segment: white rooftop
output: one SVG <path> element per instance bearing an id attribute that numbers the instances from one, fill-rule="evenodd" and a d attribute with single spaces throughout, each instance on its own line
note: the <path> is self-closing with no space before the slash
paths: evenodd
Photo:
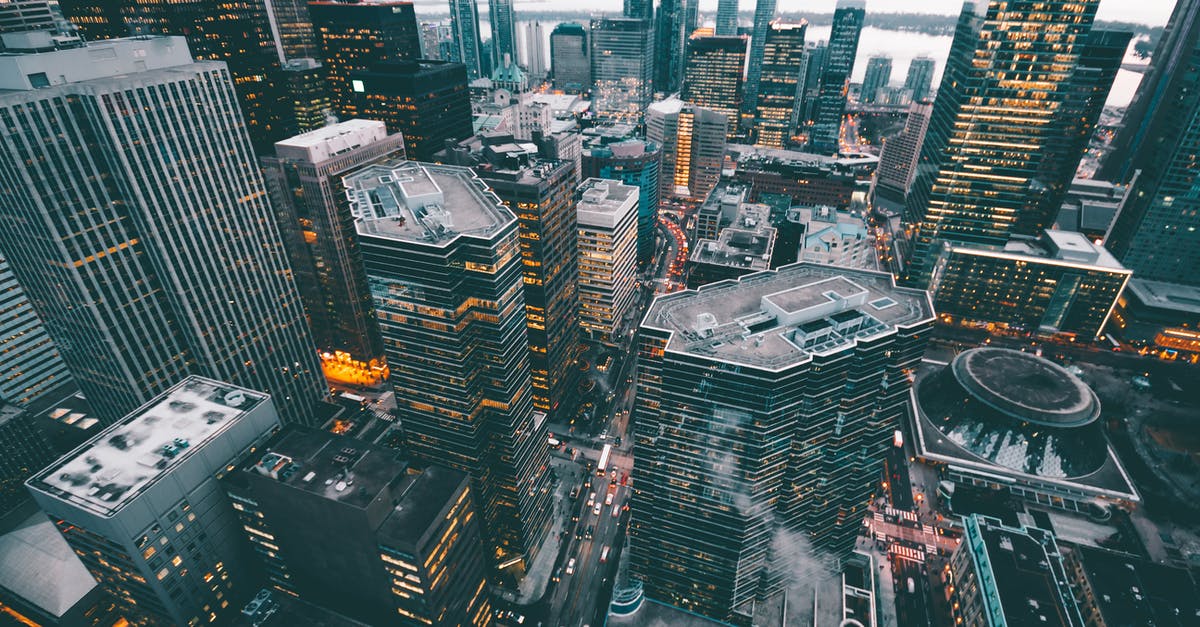
<path id="1" fill-rule="evenodd" d="M 358 148 L 381 140 L 387 137 L 386 125 L 381 121 L 354 119 L 310 131 L 275 143 L 276 154 L 281 158 L 298 159 L 314 163 L 319 163 Z"/>
<path id="2" fill-rule="evenodd" d="M 1200 287 L 1191 286 L 1137 278 L 1129 280 L 1127 288 L 1145 305 L 1152 307 L 1180 312 L 1200 313 Z"/>
<path id="3" fill-rule="evenodd" d="M 235 421 L 267 398 L 265 394 L 201 377 L 192 376 L 125 417 L 30 479 L 29 484 L 76 505 L 105 515 L 114 513 L 224 430 Z"/>
<path id="4" fill-rule="evenodd" d="M 637 187 L 626 185 L 618 181 L 595 178 L 588 178 L 579 187 L 580 197 L 577 207 L 578 223 L 582 226 L 591 226 L 612 229 L 616 227 L 624 217 L 636 211 L 640 192 Z"/>
<path id="5" fill-rule="evenodd" d="M 62 617 L 97 585 L 95 581 L 55 526 L 42 511 L 37 511 L 10 532 L 0 536 L 0 586 L 53 616 Z"/>
<path id="6" fill-rule="evenodd" d="M 132 74 L 153 70 L 186 65 L 193 62 L 185 38 L 176 36 L 159 36 L 161 37 L 115 39 L 89 43 L 84 47 L 38 53 L 0 54 L 0 91 L 30 91 L 35 89 Z"/>

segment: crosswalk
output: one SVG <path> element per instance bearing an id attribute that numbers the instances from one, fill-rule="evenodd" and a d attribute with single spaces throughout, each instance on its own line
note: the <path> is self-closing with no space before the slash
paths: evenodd
<path id="1" fill-rule="evenodd" d="M 893 542 L 888 548 L 889 552 L 898 557 L 903 559 L 907 559 L 919 563 L 924 563 L 926 552 L 922 550 L 902 545 Z"/>

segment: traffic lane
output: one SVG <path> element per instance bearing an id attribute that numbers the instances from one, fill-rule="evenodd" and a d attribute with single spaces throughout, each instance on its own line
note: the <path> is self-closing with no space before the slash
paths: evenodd
<path id="1" fill-rule="evenodd" d="M 619 517 L 613 517 L 612 513 L 614 506 L 619 513 L 628 495 L 621 495 L 620 485 L 615 487 L 613 505 L 603 505 L 606 492 L 597 491 L 597 500 L 601 503 L 600 514 L 595 514 L 594 509 L 589 511 L 586 519 L 580 520 L 585 530 L 589 525 L 594 527 L 593 538 L 581 540 L 580 549 L 577 558 L 577 568 L 568 587 L 570 600 L 561 617 L 560 624 L 569 625 L 578 625 L 583 623 L 594 613 L 597 596 L 611 563 L 612 546 L 619 528 Z M 604 548 L 608 548 L 609 556 L 605 556 Z M 602 562 L 601 557 L 607 558 Z"/>
<path id="2" fill-rule="evenodd" d="M 898 625 L 906 626 L 923 626 L 932 627 L 932 619 L 930 614 L 928 601 L 929 587 L 928 579 L 923 573 L 923 564 L 907 559 L 892 555 L 891 562 L 895 591 L 897 618 Z M 912 583 L 912 592 L 908 592 L 910 579 Z"/>

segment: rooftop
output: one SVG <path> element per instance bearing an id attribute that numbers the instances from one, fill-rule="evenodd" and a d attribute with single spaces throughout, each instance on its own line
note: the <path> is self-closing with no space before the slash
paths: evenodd
<path id="1" fill-rule="evenodd" d="M 134 74 L 165 68 L 187 65 L 193 62 L 185 38 L 176 36 L 122 38 L 89 43 L 85 46 L 40 53 L 0 53 L 0 93 L 8 91 L 29 91 L 42 88 Z"/>
<path id="2" fill-rule="evenodd" d="M 371 165 L 344 179 L 352 213 L 357 220 L 357 233 L 405 241 L 444 246 L 455 240 L 461 235 L 488 236 L 515 221 L 515 217 L 469 168 L 402 161 L 388 164 Z"/>
<path id="3" fill-rule="evenodd" d="M 393 498 L 400 501 L 379 528 L 379 535 L 402 544 L 413 543 L 431 527 L 449 499 L 453 498 L 459 487 L 466 479 L 466 475 L 458 471 L 440 466 L 427 466 L 418 474 L 409 474 L 403 483 L 393 488 Z"/>
<path id="4" fill-rule="evenodd" d="M 1137 278 L 1133 278 L 1129 282 L 1127 288 L 1138 300 L 1146 306 L 1180 312 L 1200 314 L 1200 287 L 1163 282 Z"/>
<path id="5" fill-rule="evenodd" d="M 313 163 L 318 163 L 358 148 L 381 140 L 388 136 L 384 122 L 369 120 L 353 119 L 327 126 L 280 141 L 275 144 L 276 154 L 281 158 L 303 159 Z"/>
<path id="6" fill-rule="evenodd" d="M 769 269 L 776 236 L 776 229 L 770 226 L 770 208 L 763 204 L 741 204 L 731 225 L 721 231 L 717 239 L 702 239 L 698 241 L 691 257 L 691 262 L 759 270 Z"/>
<path id="7" fill-rule="evenodd" d="M 29 485 L 101 515 L 112 515 L 234 423 L 239 418 L 268 398 L 265 394 L 197 376 L 191 376 L 103 431 L 83 445 L 55 462 L 29 480 Z"/>
<path id="8" fill-rule="evenodd" d="M 1054 363 L 1032 354 L 1004 348 L 982 347 L 961 352 L 953 361 L 950 367 L 961 385 L 972 393 L 981 402 L 1017 419 L 1049 426 L 1078 426 L 1094 422 L 1100 414 L 1100 403 L 1094 392 L 1076 376 Z"/>
<path id="9" fill-rule="evenodd" d="M 1104 622 L 1109 625 L 1153 625 L 1157 627 L 1177 627 L 1200 624 L 1200 589 L 1191 574 L 1186 570 L 1158 564 L 1132 556 L 1088 547 L 1077 548 L 1083 569 L 1088 579 Z"/>
<path id="10" fill-rule="evenodd" d="M 42 511 L 37 511 L 0 538 L 0 587 L 11 592 L 53 616 L 63 616 L 98 585 L 56 527 Z"/>
<path id="11" fill-rule="evenodd" d="M 635 211 L 639 196 L 639 188 L 623 184 L 619 181 L 595 178 L 589 178 L 582 183 L 578 189 L 577 217 L 580 225 L 597 226 L 610 229 L 615 228 L 622 218 Z"/>
<path id="12" fill-rule="evenodd" d="M 1044 231 L 1040 237 L 1014 237 L 1005 246 L 1002 252 L 996 252 L 968 247 L 955 248 L 955 250 L 980 255 L 1022 259 L 1036 258 L 1065 265 L 1083 266 L 1129 273 L 1103 246 L 1093 243 L 1080 233 L 1053 229 Z"/>
<path id="13" fill-rule="evenodd" d="M 890 274 L 801 262 L 770 271 L 751 274 L 734 281 L 721 281 L 698 288 L 657 297 L 646 316 L 642 328 L 657 329 L 670 334 L 666 350 L 777 371 L 810 360 L 813 355 L 837 351 L 860 340 L 890 334 L 897 328 L 905 328 L 928 322 L 934 315 L 927 291 L 896 287 Z"/>

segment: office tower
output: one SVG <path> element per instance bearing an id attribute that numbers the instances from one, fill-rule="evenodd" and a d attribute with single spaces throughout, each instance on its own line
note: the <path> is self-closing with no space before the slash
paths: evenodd
<path id="1" fill-rule="evenodd" d="M 768 25 L 761 37 L 764 43 L 759 59 L 759 79 L 756 89 L 753 132 L 756 144 L 778 148 L 782 148 L 791 143 L 798 132 L 802 108 L 806 66 L 805 59 L 805 34 L 807 23 L 788 24 L 776 21 Z"/>
<path id="2" fill-rule="evenodd" d="M 1056 142 L 1063 141 L 1065 126 L 1077 123 L 1062 117 L 1070 92 L 1070 83 L 1099 2 L 1093 1 L 1057 0 L 1044 5 L 964 4 L 919 159 L 918 171 L 907 198 L 904 216 L 906 232 L 902 254 L 904 280 L 911 285 L 926 285 L 943 243 L 1001 248 L 1012 234 L 1034 235 L 1050 224 L 1056 211 L 1046 199 L 1057 192 L 1055 163 L 1048 162 Z M 1017 56 L 1022 60 L 1020 80 L 997 80 L 1001 74 L 1007 77 Z M 1028 33 L 1028 40 L 1017 40 L 1004 35 L 1016 28 Z"/>
<path id="3" fill-rule="evenodd" d="M 64 13 L 90 41 L 117 37 L 158 35 L 185 36 L 192 56 L 199 61 L 224 61 L 227 65 L 249 135 L 257 151 L 268 151 L 273 142 L 284 137 L 290 110 L 284 94 L 280 76 L 282 49 L 277 41 L 273 24 L 276 20 L 272 1 L 256 0 L 234 3 L 221 3 L 208 0 L 143 0 L 133 3 L 116 3 L 111 0 L 66 0 L 59 3 Z"/>
<path id="4" fill-rule="evenodd" d="M 324 66 L 313 58 L 300 58 L 285 62 L 283 66 L 283 83 L 285 87 L 285 97 L 290 105 L 290 114 L 284 122 L 286 130 L 293 135 L 320 128 L 328 122 L 334 113 Z"/>
<path id="5" fill-rule="evenodd" d="M 859 99 L 863 103 L 872 103 L 886 99 L 885 93 L 891 79 L 892 65 L 892 60 L 890 56 L 878 56 L 869 58 Z"/>
<path id="6" fill-rule="evenodd" d="M 273 17 L 272 26 L 277 44 L 283 61 L 318 58 L 322 54 L 318 44 L 309 12 L 309 0 L 271 0 L 268 6 Z"/>
<path id="7" fill-rule="evenodd" d="M 629 18 L 636 19 L 652 20 L 654 15 L 653 6 L 653 0 L 624 0 L 623 7 L 622 16 Z"/>
<path id="8" fill-rule="evenodd" d="M 909 376 L 919 362 L 934 316 L 926 292 L 896 287 L 887 273 L 802 263 L 657 298 L 640 329 L 638 396 L 636 405 L 630 562 L 648 597 L 726 622 L 745 624 L 756 603 L 780 592 L 788 583 L 788 563 L 801 560 L 835 562 L 852 552 L 894 431 L 909 402 Z"/>
<path id="9" fill-rule="evenodd" d="M 738 33 L 738 4 L 739 0 L 718 0 L 715 29 L 715 36 L 736 36 Z"/>
<path id="10" fill-rule="evenodd" d="M 823 154 L 837 154 L 839 150 L 841 127 L 850 76 L 856 59 L 859 38 L 865 17 L 866 0 L 838 0 L 834 14 L 832 28 L 820 76 L 819 96 L 816 105 L 815 118 L 810 137 L 810 150 Z"/>
<path id="11" fill-rule="evenodd" d="M 655 42 L 654 47 L 656 54 L 654 69 L 654 87 L 657 92 L 673 93 L 679 90 L 684 71 L 684 64 L 688 34 L 685 22 L 685 0 L 662 0 L 655 22 Z"/>
<path id="12" fill-rule="evenodd" d="M 383 356 L 351 215 L 340 182 L 342 177 L 367 164 L 405 157 L 404 138 L 399 134 L 388 135 L 384 123 L 379 121 L 349 120 L 275 143 L 275 157 L 263 157 L 262 164 L 280 230 L 317 348 L 326 352 L 342 351 L 365 363 Z"/>
<path id="13" fill-rule="evenodd" d="M 0 405 L 6 402 L 28 406 L 72 386 L 72 378 L 56 346 L 50 337 L 28 296 L 18 283 L 6 259 L 0 254 Z"/>
<path id="14" fill-rule="evenodd" d="M 935 60 L 925 55 L 911 59 L 907 73 L 904 88 L 911 91 L 911 97 L 914 103 L 926 100 L 930 95 L 935 67 Z"/>
<path id="15" fill-rule="evenodd" d="M 909 107 L 905 126 L 901 132 L 885 139 L 876 171 L 873 194 L 876 203 L 889 202 L 902 208 L 905 197 L 914 179 L 921 149 L 928 127 L 933 105 L 927 102 L 914 102 Z"/>
<path id="16" fill-rule="evenodd" d="M 427 160 L 449 140 L 457 140 L 472 135 L 470 102 L 465 69 L 462 64 L 440 61 L 400 61 L 378 64 L 370 70 L 353 73 L 350 78 L 354 89 L 354 108 L 362 118 L 385 121 L 391 133 L 402 133 L 410 157 Z"/>
<path id="17" fill-rule="evenodd" d="M 526 311 L 517 218 L 469 168 L 401 162 L 389 166 L 375 165 L 344 179 L 358 223 L 357 228 L 398 403 L 397 414 L 410 452 L 417 460 L 444 465 L 469 474 L 483 525 L 485 551 L 495 572 L 520 574 L 532 562 L 548 529 L 551 511 L 546 416 L 533 410 Z"/>
<path id="18" fill-rule="evenodd" d="M 535 409 L 555 419 L 572 410 L 578 382 L 578 367 L 575 362 L 579 337 L 578 250 L 573 196 L 576 187 L 574 164 L 566 161 L 549 161 L 527 144 L 517 144 L 512 136 L 498 134 L 488 137 L 473 137 L 437 155 L 437 162 L 474 167 L 478 176 L 517 217 L 522 264 L 530 355 L 529 363 Z"/>
<path id="19" fill-rule="evenodd" d="M 658 224 L 659 211 L 662 150 L 661 144 L 646 141 L 636 136 L 631 126 L 626 125 L 623 129 L 597 136 L 590 136 L 582 156 L 584 177 L 616 180 L 639 189 L 637 228 L 637 254 L 639 265 L 644 267 L 652 261 Z"/>
<path id="20" fill-rule="evenodd" d="M 1134 102 L 1126 115 L 1126 127 L 1118 138 L 1116 151 L 1110 155 L 1101 174 L 1116 182 L 1130 182 L 1131 189 L 1106 238 L 1107 247 L 1141 279 L 1200 286 L 1200 189 L 1197 164 L 1200 153 L 1200 74 L 1195 69 L 1200 66 L 1200 2 L 1180 1 L 1154 54 L 1150 73 L 1144 78 Z M 1146 118 L 1131 117 L 1141 112 Z"/>
<path id="21" fill-rule="evenodd" d="M 0 5 L 0 33 L 11 33 L 52 30 L 56 29 L 56 17 L 50 4 L 49 0 L 11 0 Z"/>
<path id="22" fill-rule="evenodd" d="M 0 206 L 0 248 L 41 316 L 73 376 L 101 419 L 112 422 L 192 372 L 272 392 L 286 419 L 306 423 L 315 419 L 314 406 L 325 394 L 325 386 L 260 173 L 238 109 L 228 69 L 220 62 L 193 63 L 181 37 L 153 37 L 110 41 L 37 55 L 5 57 L 0 65 L 0 109 L 21 132 L 0 140 L 1 183 L 9 201 Z M 53 75 L 53 84 L 36 89 L 30 80 Z M 139 126 L 129 127 L 128 115 L 141 110 Z M 69 186 L 68 181 L 98 181 L 105 185 Z M 70 100 L 80 106 L 63 109 L 54 103 Z M 43 123 L 60 130 L 53 135 L 40 130 Z"/>
<path id="23" fill-rule="evenodd" d="M 478 8 L 475 0 L 449 0 L 451 23 L 456 49 L 455 60 L 466 66 L 468 80 L 472 81 L 485 76 L 483 62 L 482 40 L 480 34 Z"/>
<path id="24" fill-rule="evenodd" d="M 513 0 L 488 0 L 489 16 L 489 22 L 491 33 L 492 56 L 493 64 L 499 64 L 507 55 L 514 60 L 518 58 L 517 50 L 516 25 L 513 10 Z"/>
<path id="25" fill-rule="evenodd" d="M 421 45 L 421 58 L 428 60 L 454 60 L 441 58 L 442 26 L 439 22 L 421 22 L 419 26 Z"/>
<path id="26" fill-rule="evenodd" d="M 50 517 L 93 577 L 137 625 L 184 625 L 232 621 L 254 581 L 242 552 L 242 528 L 218 480 L 241 455 L 264 441 L 279 424 L 280 415 L 269 396 L 255 391 L 191 375 L 150 400 L 78 448 L 34 475 L 26 484 L 38 506 Z"/>
<path id="27" fill-rule="evenodd" d="M 1085 623 L 1071 588 L 1071 580 L 1053 532 L 1031 526 L 1012 527 L 997 519 L 973 514 L 963 518 L 964 535 L 948 566 L 947 589 L 953 591 L 951 598 L 955 624 L 985 627 L 1026 624 L 1050 624 L 1068 627 L 1084 627 Z"/>
<path id="28" fill-rule="evenodd" d="M 223 484 L 270 585 L 313 604 L 371 624 L 487 626 L 492 623 L 478 518 L 465 473 L 440 466 L 417 467 L 392 449 L 357 439 L 308 428 L 288 427 L 236 463 L 236 469 L 224 476 Z"/>
<path id="29" fill-rule="evenodd" d="M 347 118 L 366 117 L 356 106 L 355 92 L 350 76 L 355 73 L 370 70 L 380 63 L 404 60 L 415 60 L 421 58 L 420 39 L 412 2 L 405 0 L 372 0 L 360 3 L 326 2 L 313 2 L 310 7 L 312 22 L 320 44 L 336 111 Z"/>
<path id="30" fill-rule="evenodd" d="M 24 486 L 25 480 L 53 460 L 50 446 L 41 432 L 33 423 L 34 416 L 21 407 L 11 404 L 0 398 L 0 515 L 4 515 L 28 499 L 28 493 Z"/>
<path id="31" fill-rule="evenodd" d="M 717 184 L 723 164 L 729 121 L 727 116 L 712 110 L 687 104 L 676 97 L 651 104 L 646 111 L 646 138 L 662 147 L 662 160 L 659 176 L 661 196 L 702 202 Z"/>
<path id="32" fill-rule="evenodd" d="M 617 342 L 633 302 L 637 286 L 637 247 L 638 189 L 615 180 L 589 178 L 579 188 L 577 209 L 578 221 L 580 324 L 592 339 L 605 342 Z"/>
<path id="33" fill-rule="evenodd" d="M 754 23 L 751 38 L 745 95 L 743 105 L 743 112 L 748 116 L 754 116 L 758 106 L 759 88 L 762 78 L 763 66 L 768 34 L 775 19 L 776 11 L 776 0 L 757 0 L 754 17 Z M 799 51 L 804 51 L 802 42 Z"/>
<path id="34" fill-rule="evenodd" d="M 828 50 L 827 42 L 823 41 L 816 42 L 806 42 L 806 56 L 804 92 L 804 108 L 801 115 L 806 137 L 811 126 L 815 123 L 817 104 L 819 100 L 821 76 Z"/>
<path id="35" fill-rule="evenodd" d="M 743 70 L 745 65 L 747 40 L 744 36 L 721 37 L 693 35 L 689 38 L 684 80 L 681 97 L 686 102 L 724 114 L 729 119 L 728 134 L 732 136 L 738 131 L 743 91 Z"/>
<path id="36" fill-rule="evenodd" d="M 531 22 L 526 24 L 526 64 L 535 82 L 540 83 L 545 79 L 547 71 L 544 49 L 544 40 L 541 22 Z"/>
<path id="37" fill-rule="evenodd" d="M 572 22 L 558 24 L 550 35 L 550 47 L 551 69 L 554 88 L 569 93 L 579 93 L 587 90 L 591 83 L 588 36 L 587 29 L 582 25 Z"/>
<path id="38" fill-rule="evenodd" d="M 653 47 L 654 32 L 650 21 L 630 18 L 604 18 L 591 20 L 591 65 L 593 109 L 601 117 L 638 118 L 651 99 L 652 91 L 654 58 Z"/>

